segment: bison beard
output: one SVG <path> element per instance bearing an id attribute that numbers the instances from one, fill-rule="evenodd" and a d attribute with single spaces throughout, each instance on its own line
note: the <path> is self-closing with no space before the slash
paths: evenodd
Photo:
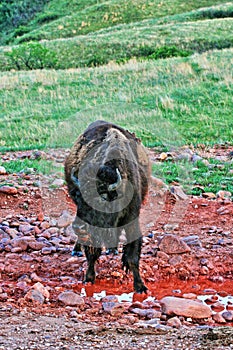
<path id="1" fill-rule="evenodd" d="M 73 252 L 78 253 L 83 245 L 88 263 L 88 267 L 84 282 L 95 282 L 95 263 L 101 254 L 101 247 L 116 249 L 123 229 L 127 240 L 123 248 L 122 263 L 127 272 L 132 271 L 134 279 L 134 288 L 136 292 L 141 293 L 147 290 L 140 276 L 139 269 L 139 264 L 142 242 L 142 237 L 138 221 L 141 204 L 148 192 L 148 181 L 150 174 L 150 166 L 147 154 L 139 139 L 135 135 L 124 129 L 111 123 L 100 121 L 96 121 L 90 125 L 82 135 L 78 138 L 65 162 L 65 174 L 70 196 L 77 205 L 77 213 L 73 227 L 78 236 L 78 239 Z"/>

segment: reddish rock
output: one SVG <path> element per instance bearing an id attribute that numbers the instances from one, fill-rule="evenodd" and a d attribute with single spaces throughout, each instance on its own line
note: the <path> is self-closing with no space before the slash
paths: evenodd
<path id="1" fill-rule="evenodd" d="M 104 302 L 102 303 L 103 309 L 106 313 L 108 313 L 113 316 L 119 316 L 123 314 L 125 310 L 124 306 L 121 303 L 117 302 Z"/>
<path id="2" fill-rule="evenodd" d="M 208 318 L 211 317 L 212 313 L 210 308 L 206 305 L 205 305 L 200 302 L 188 299 L 181 298 L 175 297 L 165 297 L 160 301 L 162 308 L 162 312 L 168 315 L 174 315 L 188 317 L 198 319 Z"/>
<path id="3" fill-rule="evenodd" d="M 58 299 L 59 301 L 67 306 L 80 306 L 84 305 L 84 299 L 82 297 L 75 293 L 71 291 L 67 291 L 63 292 L 58 295 Z"/>
<path id="4" fill-rule="evenodd" d="M 167 322 L 167 326 L 169 326 L 175 328 L 179 328 L 183 325 L 182 324 L 180 320 L 177 316 L 170 318 Z"/>
<path id="5" fill-rule="evenodd" d="M 211 307 L 212 310 L 216 312 L 219 312 L 224 310 L 225 309 L 224 305 L 219 302 L 215 302 L 217 303 L 214 303 Z"/>
<path id="6" fill-rule="evenodd" d="M 217 313 L 212 316 L 212 317 L 214 321 L 218 323 L 223 323 L 221 324 L 226 323 L 226 321 L 220 313 Z"/>
<path id="7" fill-rule="evenodd" d="M 18 248 L 19 250 L 17 251 L 26 251 L 28 247 L 29 243 L 29 241 L 32 239 L 29 237 L 17 237 L 11 240 L 11 244 L 13 248 Z"/>
<path id="8" fill-rule="evenodd" d="M 36 250 L 40 250 L 45 247 L 45 243 L 43 242 L 38 241 L 34 240 L 30 241 L 29 240 L 28 244 L 31 249 Z"/>
<path id="9" fill-rule="evenodd" d="M 197 299 L 197 295 L 193 293 L 184 293 L 183 296 L 183 298 L 188 299 L 194 300 Z"/>
<path id="10" fill-rule="evenodd" d="M 168 254 L 180 254 L 188 252 L 190 252 L 191 249 L 190 248 L 184 241 L 177 236 L 172 234 L 165 234 L 159 243 L 159 249 L 164 252 Z"/>
<path id="11" fill-rule="evenodd" d="M 50 294 L 48 290 L 42 283 L 38 282 L 36 283 L 31 287 L 35 290 L 39 291 L 45 298 L 49 299 L 50 295 Z"/>
<path id="12" fill-rule="evenodd" d="M 6 186 L 1 186 L 0 189 L 0 193 L 4 193 L 9 195 L 13 195 L 18 193 L 18 192 L 17 188 L 13 187 L 14 186 L 10 186 L 4 185 Z"/>

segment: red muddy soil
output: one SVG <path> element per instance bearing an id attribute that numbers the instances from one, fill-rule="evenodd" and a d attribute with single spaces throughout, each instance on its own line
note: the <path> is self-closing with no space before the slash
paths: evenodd
<path id="1" fill-rule="evenodd" d="M 166 296 L 181 296 L 185 293 L 193 293 L 197 295 L 223 295 L 233 297 L 233 204 L 231 200 L 222 198 L 212 199 L 191 196 L 180 200 L 169 191 L 164 192 L 158 197 L 155 187 L 151 187 L 148 198 L 141 211 L 140 221 L 144 239 L 140 263 L 141 274 L 149 290 L 147 295 L 141 295 L 133 294 L 132 275 L 121 270 L 121 254 L 106 256 L 104 252 L 96 265 L 97 278 L 95 285 L 82 285 L 82 280 L 87 266 L 85 257 L 71 257 L 73 241 L 68 241 L 64 250 L 43 254 L 39 251 L 28 248 L 24 251 L 7 249 L 3 249 L 0 256 L 0 308 L 16 314 L 23 312 L 46 316 L 52 315 L 72 317 L 84 322 L 95 322 L 99 325 L 103 325 L 107 322 L 114 322 L 118 325 L 125 325 L 134 323 L 130 317 L 122 318 L 122 313 L 114 314 L 103 312 L 102 305 L 99 301 L 104 295 L 122 295 L 127 314 L 130 303 L 137 301 L 141 302 L 151 296 L 157 301 Z M 22 180 L 23 186 L 19 186 L 16 194 L 10 194 L 0 193 L 0 225 L 7 221 L 11 228 L 16 228 L 22 221 L 29 222 L 38 229 L 33 230 L 34 235 L 39 235 L 52 225 L 42 227 L 42 223 L 61 217 L 63 210 L 67 210 L 74 216 L 76 209 L 68 195 L 65 185 L 52 189 L 46 187 L 30 189 L 35 178 L 31 175 L 24 175 Z M 182 253 L 167 253 L 159 249 L 159 242 L 165 233 L 173 234 L 179 238 L 192 237 L 188 240 L 195 243 L 189 243 L 190 251 Z M 49 290 L 49 297 L 42 303 L 36 301 L 26 297 L 32 286 L 39 281 Z M 82 296 L 85 303 L 78 307 L 66 306 L 58 300 L 58 296 L 63 292 L 69 290 Z M 233 299 L 229 299 L 227 303 L 227 310 L 232 310 Z M 9 182 L 9 175 L 1 175 L 1 181 Z M 10 181 L 17 182 L 18 175 L 10 176 Z M 178 218 L 174 223 L 171 219 L 174 213 Z M 24 183 L 28 183 L 29 190 L 25 191 Z M 140 319 L 140 315 L 136 315 L 136 321 Z M 64 348 L 73 349 L 72 345 Z M 226 325 L 233 325 L 230 321 Z M 77 344 L 74 348 L 79 348 Z"/>

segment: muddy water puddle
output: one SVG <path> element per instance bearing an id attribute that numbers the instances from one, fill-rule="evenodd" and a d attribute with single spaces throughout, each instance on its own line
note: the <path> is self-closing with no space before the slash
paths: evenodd
<path id="1" fill-rule="evenodd" d="M 94 285 L 85 285 L 81 284 L 75 286 L 75 290 L 85 297 L 92 297 L 97 300 L 100 300 L 106 296 L 111 295 L 115 295 L 118 299 L 119 302 L 130 302 L 150 300 L 159 300 L 166 296 L 171 296 L 187 298 L 191 298 L 199 300 L 210 307 L 214 313 L 218 312 L 220 313 L 233 310 L 233 280 L 227 280 L 222 283 L 218 283 L 207 280 L 203 278 L 195 281 L 182 281 L 177 279 L 165 280 L 154 283 L 147 283 L 148 290 L 148 294 L 138 294 L 133 292 L 133 287 L 132 283 L 122 284 L 116 281 L 99 280 L 98 279 Z"/>

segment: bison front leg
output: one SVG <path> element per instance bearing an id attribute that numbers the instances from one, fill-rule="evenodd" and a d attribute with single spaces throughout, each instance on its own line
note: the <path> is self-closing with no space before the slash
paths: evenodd
<path id="1" fill-rule="evenodd" d="M 89 282 L 94 283 L 95 279 L 95 263 L 101 254 L 101 248 L 96 248 L 88 246 L 84 246 L 85 253 L 87 260 L 88 264 L 88 268 L 85 276 L 84 283 L 85 283 Z"/>
<path id="2" fill-rule="evenodd" d="M 127 273 L 129 269 L 131 271 L 132 271 L 134 279 L 134 290 L 138 293 L 142 293 L 147 291 L 147 287 L 144 284 L 141 278 L 139 270 L 139 263 L 141 250 L 142 242 L 142 237 L 141 237 L 136 240 L 130 243 L 125 245 L 123 249 L 123 254 L 122 258 L 123 268 L 125 268 Z"/>

